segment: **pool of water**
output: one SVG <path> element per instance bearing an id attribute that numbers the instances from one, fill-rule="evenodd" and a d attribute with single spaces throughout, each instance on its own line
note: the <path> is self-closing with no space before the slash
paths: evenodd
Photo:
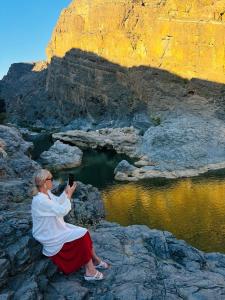
<path id="1" fill-rule="evenodd" d="M 59 172 L 55 175 L 59 180 L 64 181 L 68 178 L 68 173 L 73 173 L 77 180 L 94 185 L 100 189 L 106 210 L 106 219 L 110 221 L 117 222 L 122 225 L 140 224 L 144 224 L 152 228 L 170 231 L 179 239 L 183 239 L 192 245 L 202 250 L 209 252 L 219 251 L 225 253 L 225 170 L 214 172 L 210 172 L 203 176 L 191 178 L 171 180 L 165 179 L 154 179 L 133 183 L 122 183 L 114 181 L 113 171 L 118 162 L 125 157 L 108 152 L 89 151 L 85 153 L 82 166 L 79 168 Z"/>
<path id="2" fill-rule="evenodd" d="M 110 187 L 106 187 L 102 192 L 108 220 L 117 222 L 123 225 L 138 224 L 144 224 L 152 228 L 170 231 L 179 239 L 183 239 L 192 245 L 202 250 L 209 252 L 219 251 L 225 253 L 225 172 L 222 174 L 209 174 L 205 177 L 174 180 L 150 180 L 143 182 L 114 185 Z"/>
<path id="3" fill-rule="evenodd" d="M 199 249 L 209 252 L 213 252 L 217 251 L 225 253 L 225 170 L 210 172 L 202 176 L 190 178 L 172 180 L 164 179 L 154 179 L 133 183 L 123 183 L 115 181 L 113 171 L 117 164 L 123 159 L 127 159 L 126 155 L 119 155 L 113 152 L 105 152 L 94 150 L 84 151 L 82 164 L 80 167 L 54 173 L 54 177 L 61 182 L 66 182 L 69 173 L 73 173 L 76 179 L 86 184 L 91 184 L 100 189 L 106 210 L 106 219 L 110 221 L 117 222 L 122 225 L 140 224 L 144 224 L 152 228 L 170 231 L 178 238 L 186 241 Z M 41 148 L 47 149 L 52 142 L 49 135 L 41 136 L 35 143 L 34 156 L 36 159 L 41 152 Z"/>

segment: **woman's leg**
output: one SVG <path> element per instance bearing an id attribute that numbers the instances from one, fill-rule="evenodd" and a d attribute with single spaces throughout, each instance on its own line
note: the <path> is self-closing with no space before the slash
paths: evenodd
<path id="1" fill-rule="evenodd" d="M 92 259 L 91 258 L 85 266 L 85 274 L 88 276 L 93 276 L 95 275 L 97 271 L 93 263 Z"/>
<path id="2" fill-rule="evenodd" d="M 97 255 L 95 251 L 94 247 L 92 247 L 92 259 L 94 264 L 97 265 L 101 262 L 101 260 Z"/>
<path id="3" fill-rule="evenodd" d="M 107 269 L 109 268 L 109 264 L 106 262 L 102 260 L 97 256 L 94 248 L 92 248 L 92 260 L 94 264 L 95 267 L 99 269 Z"/>

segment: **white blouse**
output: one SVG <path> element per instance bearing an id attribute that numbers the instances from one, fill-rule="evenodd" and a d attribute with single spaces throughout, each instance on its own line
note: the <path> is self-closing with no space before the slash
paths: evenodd
<path id="1" fill-rule="evenodd" d="M 33 237 L 43 245 L 43 254 L 47 256 L 52 256 L 58 253 L 66 242 L 69 242 L 80 238 L 86 234 L 87 229 L 67 223 L 65 222 L 63 217 L 71 210 L 71 201 L 67 197 L 66 193 L 64 192 L 58 197 L 54 195 L 49 191 L 48 192 L 49 197 L 45 194 L 40 192 L 33 197 L 31 209 L 32 213 L 32 217 L 33 225 L 32 231 Z"/>

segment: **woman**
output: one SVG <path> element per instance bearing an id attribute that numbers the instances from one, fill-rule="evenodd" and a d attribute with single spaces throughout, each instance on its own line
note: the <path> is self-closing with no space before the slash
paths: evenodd
<path id="1" fill-rule="evenodd" d="M 71 197 L 76 187 L 75 181 L 72 186 L 67 186 L 64 192 L 58 197 L 54 195 L 49 191 L 52 189 L 52 182 L 53 178 L 51 173 L 45 169 L 41 169 L 36 174 L 34 180 L 36 188 L 36 194 L 33 198 L 32 203 L 32 213 L 33 227 L 32 231 L 34 238 L 40 242 L 43 246 L 43 254 L 51 259 L 58 267 L 62 271 L 66 274 L 72 273 L 77 270 L 82 266 L 85 266 L 85 272 L 84 279 L 88 281 L 95 280 L 103 280 L 103 274 L 96 269 L 106 269 L 110 266 L 97 256 L 93 247 L 91 238 L 87 229 L 66 223 L 63 218 L 71 209 Z"/>

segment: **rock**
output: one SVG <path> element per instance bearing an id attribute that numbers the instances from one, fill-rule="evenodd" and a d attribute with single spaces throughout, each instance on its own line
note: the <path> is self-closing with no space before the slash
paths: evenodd
<path id="1" fill-rule="evenodd" d="M 0 97 L 5 101 L 7 116 L 7 120 L 12 122 L 23 123 L 27 123 L 28 127 L 32 124 L 34 125 L 38 120 L 42 118 L 44 112 L 46 112 L 46 105 L 47 97 L 45 89 L 45 84 L 47 73 L 47 65 L 48 64 L 44 63 L 46 68 L 39 71 L 35 70 L 36 63 L 15 63 L 17 64 L 12 64 L 7 74 L 0 83 Z M 48 118 L 46 113 L 46 122 L 48 122 Z M 48 112 L 50 112 L 50 106 L 49 108 Z M 32 109 L 29 107 L 32 106 Z"/>
<path id="2" fill-rule="evenodd" d="M 158 177 L 173 178 L 197 176 L 210 170 L 215 170 L 225 168 L 225 125 L 223 121 L 210 117 L 201 117 L 187 114 L 176 118 L 169 118 L 159 126 L 149 128 L 144 135 L 140 146 L 137 151 L 139 156 L 144 155 L 144 159 L 134 164 L 141 167 L 127 170 L 115 169 L 116 173 L 115 180 L 135 181 L 143 179 Z"/>
<path id="3" fill-rule="evenodd" d="M 105 213 L 103 203 L 102 201 L 100 192 L 94 187 L 90 185 L 85 185 L 80 182 L 77 182 L 77 187 L 75 192 L 73 196 L 74 200 L 72 202 L 72 209 L 68 216 L 67 217 L 67 221 L 73 223 L 75 219 L 78 224 L 91 224 L 91 225 L 95 224 L 105 217 Z"/>
<path id="4" fill-rule="evenodd" d="M 53 140 L 59 140 L 70 143 L 82 148 L 101 148 L 114 149 L 118 153 L 124 153 L 131 157 L 136 156 L 137 146 L 140 140 L 140 136 L 138 135 L 138 131 L 132 127 L 126 127 L 124 128 L 107 128 L 101 129 L 94 131 L 88 131 L 88 132 L 77 130 L 55 133 L 53 135 Z"/>
<path id="5" fill-rule="evenodd" d="M 10 264 L 8 260 L 6 259 L 0 259 L 0 271 L 1 269 L 0 278 L 0 288 L 6 284 L 7 282 L 7 278 L 9 274 L 10 266 Z"/>
<path id="6" fill-rule="evenodd" d="M 0 136 L 2 148 L 0 148 L 3 154 L 0 158 L 0 194 L 2 198 L 7 202 L 7 200 L 19 201 L 23 198 L 27 196 L 27 192 L 31 188 L 33 176 L 34 172 L 39 168 L 39 165 L 28 157 L 29 153 L 32 143 L 25 142 L 19 132 L 16 128 L 0 125 Z"/>
<path id="7" fill-rule="evenodd" d="M 32 277 L 27 278 L 27 280 L 22 281 L 18 280 L 17 288 L 16 286 L 16 291 L 14 295 L 14 299 L 16 300 L 20 300 L 22 298 L 26 300 L 32 300 L 41 299 L 42 297 L 41 293 L 39 291 L 38 284 L 34 276 L 30 276 Z"/>
<path id="8" fill-rule="evenodd" d="M 224 31 L 224 3 L 220 1 L 214 2 L 201 2 L 193 0 L 190 7 L 190 1 L 186 0 L 180 3 L 169 1 L 146 0 L 142 1 L 125 0 L 121 1 L 101 1 L 95 0 L 90 4 L 87 0 L 74 1 L 61 14 L 53 33 L 47 49 L 48 62 L 54 57 L 63 57 L 72 47 L 94 53 L 120 65 L 129 67 L 136 66 L 149 66 L 162 68 L 187 78 L 195 77 L 218 82 L 224 82 L 223 61 L 220 51 L 225 48 L 224 42 L 220 38 Z M 213 57 L 218 57 L 214 63 Z M 213 42 L 210 43 L 213 34 Z M 90 37 L 90 30 L 93 31 Z"/>
<path id="9" fill-rule="evenodd" d="M 59 141 L 56 141 L 53 146 L 52 145 L 48 151 L 44 151 L 40 156 L 42 164 L 48 168 L 57 170 L 62 169 L 77 167 L 81 165 L 82 158 L 83 154 L 81 150 L 78 147 L 65 144 Z"/>
<path id="10" fill-rule="evenodd" d="M 4 180 L 0 180 L 0 195 L 2 199 L 8 199 L 9 201 L 18 202 L 22 201 L 24 199 L 24 195 L 26 195 L 27 189 L 27 183 L 23 180 L 20 179 L 16 180 L 10 179 L 6 179 Z"/>
<path id="11" fill-rule="evenodd" d="M 114 175 L 115 174 L 118 172 L 127 173 L 128 175 L 132 173 L 136 168 L 130 164 L 125 160 L 122 160 L 117 166 L 114 171 Z"/>
<path id="12" fill-rule="evenodd" d="M 188 0 L 179 3 L 172 1 L 136 1 L 132 0 L 114 1 L 92 1 L 91 5 L 87 0 L 74 1 L 61 14 L 50 41 L 47 50 L 49 62 L 25 63 L 12 64 L 8 73 L 0 82 L 0 101 L 4 104 L 8 119 L 18 123 L 24 122 L 39 127 L 76 129 L 89 130 L 101 123 L 119 122 L 121 127 L 133 125 L 140 129 L 142 135 L 151 125 L 159 126 L 168 115 L 176 115 L 181 112 L 196 111 L 200 112 L 212 109 L 217 116 L 224 119 L 224 86 L 216 82 L 224 83 L 223 60 L 223 50 L 225 45 L 221 38 L 224 28 L 224 5 L 221 1 L 212 3 L 205 3 L 194 0 L 190 4 Z M 183 78 L 193 78 L 189 81 Z"/>
<path id="13" fill-rule="evenodd" d="M 50 289 L 48 286 L 47 291 L 51 290 L 49 291 L 51 292 L 47 292 L 46 296 L 49 300 L 49 297 L 52 297 L 52 293 L 54 290 L 54 293 L 57 299 L 59 299 L 59 297 L 62 297 L 62 299 L 81 300 L 86 298 L 89 294 L 89 289 L 83 286 L 77 282 L 71 281 L 67 281 L 57 280 L 52 283 L 51 282 Z"/>
<path id="14" fill-rule="evenodd" d="M 21 270 L 23 268 L 24 264 L 28 264 L 31 258 L 30 251 L 29 252 L 30 237 L 26 236 L 22 238 L 19 241 L 14 244 L 10 245 L 7 249 L 7 252 L 12 266 L 13 265 L 18 271 Z M 13 271 L 11 271 L 11 274 L 13 274 Z"/>
<path id="15" fill-rule="evenodd" d="M 142 159 L 140 160 L 135 162 L 134 165 L 138 167 L 147 166 L 153 166 L 156 164 L 147 159 L 146 160 Z"/>
<path id="16" fill-rule="evenodd" d="M 147 155 L 155 162 L 159 165 L 161 170 L 166 170 L 170 171 L 177 170 L 185 170 L 189 171 L 204 167 L 208 167 L 208 169 L 214 168 L 216 164 L 224 164 L 225 160 L 225 153 L 224 149 L 225 141 L 225 125 L 222 121 L 212 118 L 201 118 L 191 115 L 184 115 L 181 117 L 168 120 L 160 126 L 148 129 L 143 137 L 142 152 Z"/>
<path id="17" fill-rule="evenodd" d="M 0 140 L 0 154 L 2 158 L 6 158 L 7 154 L 5 150 L 6 145 L 4 141 L 1 139 Z"/>
<path id="18" fill-rule="evenodd" d="M 0 294 L 0 300 L 12 300 L 13 298 L 14 293 L 11 291 L 6 291 L 8 292 L 4 292 Z"/>

